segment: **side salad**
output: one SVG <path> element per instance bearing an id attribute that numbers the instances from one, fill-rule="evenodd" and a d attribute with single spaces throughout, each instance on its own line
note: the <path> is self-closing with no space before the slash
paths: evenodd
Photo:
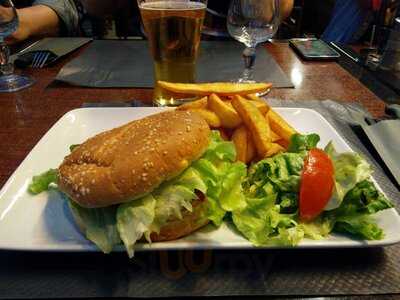
<path id="1" fill-rule="evenodd" d="M 320 139 L 317 134 L 304 135 L 294 134 L 287 151 L 253 164 L 247 170 L 245 164 L 235 161 L 236 154 L 234 144 L 222 140 L 218 131 L 213 131 L 210 147 L 199 161 L 175 179 L 159 188 L 142 201 L 134 201 L 110 208 L 86 209 L 69 200 L 71 208 L 80 217 L 87 227 L 86 237 L 93 242 L 105 253 L 110 252 L 116 244 L 123 242 L 130 256 L 133 256 L 133 245 L 142 235 L 146 237 L 146 228 L 152 228 L 165 217 L 162 213 L 166 211 L 174 211 L 178 217 L 181 210 L 190 208 L 185 199 L 192 197 L 196 189 L 200 190 L 209 198 L 208 217 L 217 228 L 223 221 L 232 222 L 245 238 L 256 246 L 270 245 L 295 246 L 304 238 L 317 239 L 326 238 L 331 232 L 344 233 L 360 239 L 374 240 L 384 238 L 384 231 L 375 223 L 374 213 L 394 206 L 379 192 L 370 180 L 372 169 L 365 159 L 356 153 L 337 153 L 331 142 L 323 150 L 316 148 Z M 57 169 L 52 169 L 42 174 L 34 177 L 28 189 L 34 195 L 57 185 Z M 165 205 L 156 207 L 153 201 L 146 201 L 150 198 L 161 197 L 169 201 L 157 201 Z M 136 218 L 124 218 L 127 213 L 139 216 L 136 222 L 124 222 Z M 143 211 L 146 218 L 141 218 Z M 135 236 L 130 236 L 131 231 Z"/>
<path id="2" fill-rule="evenodd" d="M 240 232 L 255 245 L 274 245 L 293 246 L 298 244 L 303 238 L 322 239 L 328 236 L 330 232 L 344 233 L 360 239 L 375 240 L 384 238 L 384 232 L 376 223 L 373 216 L 376 212 L 393 207 L 392 203 L 379 192 L 370 180 L 372 169 L 365 159 L 358 154 L 353 152 L 337 153 L 330 142 L 323 151 L 315 147 L 321 138 L 316 134 L 304 135 L 296 134 L 292 136 L 288 151 L 260 161 L 249 168 L 247 176 L 242 183 L 246 204 L 244 208 L 232 212 L 232 220 Z"/>

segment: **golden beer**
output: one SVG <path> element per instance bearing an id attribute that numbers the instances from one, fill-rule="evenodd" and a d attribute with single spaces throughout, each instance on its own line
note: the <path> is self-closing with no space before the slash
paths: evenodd
<path id="1" fill-rule="evenodd" d="M 140 3 L 140 9 L 143 23 L 149 42 L 151 51 L 154 61 L 155 81 L 160 80 L 174 82 L 194 82 L 195 78 L 195 66 L 200 40 L 202 26 L 205 14 L 206 4 L 200 2 L 180 0 L 182 1 L 158 1 L 144 2 Z M 157 104 L 162 105 L 173 105 L 174 101 L 166 92 L 161 90 L 155 85 L 154 99 Z"/>

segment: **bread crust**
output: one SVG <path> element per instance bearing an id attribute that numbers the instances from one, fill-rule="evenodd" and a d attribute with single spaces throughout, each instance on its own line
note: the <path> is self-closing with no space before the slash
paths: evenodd
<path id="1" fill-rule="evenodd" d="M 147 117 L 99 134 L 91 138 L 73 150 L 71 154 L 66 157 L 59 168 L 59 188 L 81 206 L 89 208 L 104 207 L 115 204 L 131 201 L 151 192 L 163 182 L 178 175 L 202 155 L 209 145 L 210 130 L 206 122 L 197 114 L 185 111 L 169 111 Z"/>

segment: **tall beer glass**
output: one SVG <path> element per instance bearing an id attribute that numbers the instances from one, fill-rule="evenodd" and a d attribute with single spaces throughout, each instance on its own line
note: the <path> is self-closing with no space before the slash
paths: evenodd
<path id="1" fill-rule="evenodd" d="M 195 67 L 200 41 L 201 30 L 206 10 L 207 0 L 137 0 L 140 10 L 143 24 L 145 29 L 154 63 L 155 84 L 154 99 L 155 104 L 161 106 L 177 105 L 177 99 L 161 89 L 156 84 L 158 80 L 174 82 L 194 82 L 195 78 Z"/>

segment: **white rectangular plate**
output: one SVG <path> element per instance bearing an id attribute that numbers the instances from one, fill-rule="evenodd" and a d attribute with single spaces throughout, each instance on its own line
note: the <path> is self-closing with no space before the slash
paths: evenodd
<path id="1" fill-rule="evenodd" d="M 33 175 L 37 175 L 50 168 L 56 168 L 68 153 L 70 145 L 80 143 L 97 133 L 163 110 L 162 108 L 87 108 L 73 110 L 62 117 L 42 138 L 9 179 L 0 192 L 0 249 L 60 251 L 97 251 L 97 248 L 80 233 L 73 221 L 65 201 L 55 191 L 34 196 L 27 193 L 27 187 Z M 168 242 L 148 244 L 137 244 L 137 250 L 177 249 L 193 249 L 242 248 L 252 248 L 251 244 L 232 228 L 225 224 L 217 229 L 210 225 L 184 238 Z M 377 213 L 377 221 L 379 225 L 385 231 L 385 239 L 377 241 L 366 241 L 354 240 L 344 236 L 332 235 L 327 239 L 318 241 L 305 239 L 299 244 L 300 248 L 361 247 L 390 245 L 400 241 L 400 217 L 394 208 Z M 320 146 L 325 146 L 331 139 L 339 152 L 352 151 L 351 149 L 330 124 L 318 113 L 310 109 L 292 108 L 275 108 L 281 115 L 301 133 L 318 133 L 321 138 Z"/>

